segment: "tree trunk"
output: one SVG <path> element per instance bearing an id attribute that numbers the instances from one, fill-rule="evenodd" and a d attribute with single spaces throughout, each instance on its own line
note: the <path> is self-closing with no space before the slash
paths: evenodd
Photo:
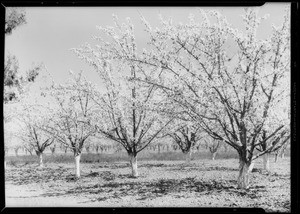
<path id="1" fill-rule="evenodd" d="M 284 159 L 285 155 L 285 154 L 284 150 L 281 154 L 281 158 Z"/>
<path id="2" fill-rule="evenodd" d="M 4 170 L 6 170 L 6 160 L 4 160 Z"/>
<path id="3" fill-rule="evenodd" d="M 252 170 L 253 166 L 254 165 L 250 163 L 240 159 L 239 171 L 238 182 L 238 188 L 245 189 L 249 188 L 249 178 L 250 170 Z"/>
<path id="4" fill-rule="evenodd" d="M 75 174 L 76 178 L 80 178 L 80 162 L 81 154 L 76 154 L 75 157 L 75 171 L 76 169 Z"/>
<path id="5" fill-rule="evenodd" d="M 132 169 L 132 176 L 134 177 L 138 177 L 137 162 L 137 158 L 135 153 L 135 155 L 133 154 L 129 154 L 131 167 Z"/>
<path id="6" fill-rule="evenodd" d="M 252 172 L 252 171 L 254 167 L 254 162 L 252 162 L 249 166 L 249 173 Z"/>
<path id="7" fill-rule="evenodd" d="M 15 155 L 18 156 L 18 150 L 20 149 L 15 149 Z"/>
<path id="8" fill-rule="evenodd" d="M 53 156 L 55 152 L 55 147 L 51 148 L 50 147 L 51 153 Z"/>
<path id="9" fill-rule="evenodd" d="M 190 163 L 191 162 L 192 150 L 191 148 L 186 154 L 186 163 Z"/>
<path id="10" fill-rule="evenodd" d="M 275 156 L 275 161 L 274 162 L 276 163 L 278 159 L 278 155 L 280 154 L 276 153 Z"/>
<path id="11" fill-rule="evenodd" d="M 226 144 L 224 147 L 225 153 L 229 152 L 228 151 L 228 148 Z"/>
<path id="12" fill-rule="evenodd" d="M 38 153 L 39 162 L 39 166 L 42 167 L 44 166 L 43 161 L 43 153 L 39 152 L 41 153 Z"/>
<path id="13" fill-rule="evenodd" d="M 263 157 L 263 169 L 269 171 L 270 171 L 270 165 L 269 158 L 269 154 L 264 154 Z"/>
<path id="14" fill-rule="evenodd" d="M 212 155 L 212 160 L 216 160 L 215 159 L 217 152 L 213 152 Z"/>

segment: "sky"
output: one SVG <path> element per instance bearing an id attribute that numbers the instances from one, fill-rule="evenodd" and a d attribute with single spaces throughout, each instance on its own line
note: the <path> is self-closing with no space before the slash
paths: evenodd
<path id="1" fill-rule="evenodd" d="M 49 7 L 45 8 L 41 7 L 25 7 L 27 24 L 18 27 L 12 34 L 5 37 L 5 53 L 9 53 L 15 55 L 19 62 L 20 71 L 25 72 L 36 64 L 42 63 L 46 66 L 47 70 L 57 82 L 62 82 L 66 80 L 70 69 L 76 73 L 82 70 L 89 80 L 97 81 L 97 75 L 93 69 L 80 60 L 70 49 L 78 47 L 86 43 L 96 44 L 92 37 L 99 35 L 99 30 L 95 26 L 113 26 L 112 14 L 116 14 L 119 18 L 121 22 L 125 22 L 126 17 L 130 17 L 135 27 L 135 31 L 138 44 L 142 47 L 146 39 L 139 16 L 142 14 L 152 27 L 158 26 L 159 22 L 158 14 L 160 13 L 165 17 L 172 17 L 174 22 L 178 22 L 187 23 L 189 14 L 197 14 L 198 7 Z M 259 7 L 259 15 L 270 14 L 269 18 L 263 22 L 258 30 L 258 35 L 263 37 L 269 35 L 271 31 L 271 24 L 280 25 L 283 20 L 285 6 L 289 3 L 268 3 L 263 6 Z M 242 21 L 240 16 L 243 12 L 243 7 L 213 7 L 215 8 L 206 7 L 203 9 L 214 9 L 218 10 L 227 17 L 228 22 L 237 28 L 241 28 Z"/>

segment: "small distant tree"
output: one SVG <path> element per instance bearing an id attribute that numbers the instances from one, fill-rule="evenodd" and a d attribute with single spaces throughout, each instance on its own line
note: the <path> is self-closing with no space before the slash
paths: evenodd
<path id="1" fill-rule="evenodd" d="M 20 107 L 18 110 L 18 119 L 20 122 L 20 129 L 21 131 L 17 134 L 24 144 L 24 148 L 31 153 L 30 150 L 34 150 L 36 154 L 39 158 L 39 166 L 43 167 L 44 163 L 43 162 L 43 156 L 45 149 L 49 147 L 54 141 L 54 138 L 48 133 L 44 131 L 44 127 L 48 124 L 52 115 L 48 113 L 48 108 L 38 103 L 41 102 L 41 98 L 36 96 L 40 94 L 28 94 L 22 98 L 19 102 Z"/>
<path id="2" fill-rule="evenodd" d="M 20 136 L 20 137 L 26 145 L 22 148 L 25 148 L 32 156 L 32 150 L 35 151 L 35 152 L 39 159 L 39 166 L 42 167 L 44 166 L 43 157 L 44 152 L 46 148 L 50 146 L 54 141 L 53 137 L 51 136 L 47 136 L 45 132 L 31 124 L 26 124 L 26 126 L 24 129 L 23 134 L 21 131 L 22 136 Z"/>
<path id="3" fill-rule="evenodd" d="M 162 145 L 163 147 L 162 143 L 158 142 L 160 143 L 156 143 L 155 146 L 157 148 L 157 152 L 160 153 L 161 153 Z"/>
<path id="4" fill-rule="evenodd" d="M 200 135 L 199 134 L 199 130 L 200 128 L 195 126 L 191 126 L 185 125 L 184 124 L 172 132 L 167 134 L 168 137 L 169 135 L 178 146 L 185 155 L 186 153 L 186 162 L 190 162 L 191 161 L 192 151 L 196 144 L 199 139 Z"/>
<path id="5" fill-rule="evenodd" d="M 278 158 L 278 156 L 283 159 L 285 155 L 285 152 L 289 145 L 290 145 L 290 141 L 287 141 L 282 147 L 275 151 L 275 163 L 277 162 Z"/>
<path id="6" fill-rule="evenodd" d="M 215 160 L 216 154 L 217 156 L 218 151 L 222 144 L 220 141 L 212 139 L 208 136 L 208 140 L 207 137 L 204 141 L 206 145 L 206 147 L 207 147 L 211 154 L 211 159 L 214 160 Z"/>
<path id="7" fill-rule="evenodd" d="M 224 152 L 227 153 L 228 151 L 228 144 L 223 143 L 222 146 L 223 144 Z"/>
<path id="8" fill-rule="evenodd" d="M 123 146 L 119 144 L 115 144 L 114 147 L 114 151 L 115 153 L 119 153 L 119 152 L 123 151 Z"/>
<path id="9" fill-rule="evenodd" d="M 255 148 L 260 152 L 265 153 L 262 157 L 263 157 L 263 169 L 267 171 L 270 171 L 270 162 L 269 158 L 270 154 L 267 150 L 271 146 L 269 145 L 270 143 L 272 147 L 274 145 L 275 148 L 272 150 L 275 155 L 275 160 L 277 160 L 277 155 L 279 152 L 280 151 L 284 151 L 288 143 L 287 143 L 290 138 L 290 135 L 288 134 L 288 130 L 284 131 L 282 131 L 280 135 L 275 136 L 268 140 L 267 138 L 268 134 L 267 131 L 263 130 L 263 132 L 260 144 L 259 143 L 259 147 Z"/>
<path id="10" fill-rule="evenodd" d="M 66 154 L 68 152 L 69 148 L 70 147 L 64 146 L 62 148 L 64 153 Z M 77 166 L 76 164 L 76 168 L 77 170 Z M 76 160 L 75 159 L 75 161 L 76 161 Z"/>
<path id="11" fill-rule="evenodd" d="M 10 116 L 8 117 L 10 118 L 9 120 L 4 122 L 4 147 L 5 149 L 14 151 L 15 155 L 17 156 L 19 155 L 19 151 L 22 147 L 22 143 L 18 137 L 17 138 L 17 134 L 19 131 L 18 120 L 16 120 L 16 115 L 15 113 L 11 113 L 10 115 L 10 111 L 14 111 L 15 109 L 16 108 L 7 109 L 7 105 L 4 105 L 4 114 L 8 115 L 7 111 L 9 111 Z"/>
<path id="12" fill-rule="evenodd" d="M 91 148 L 92 146 L 90 142 L 89 141 L 85 143 L 84 147 L 87 153 L 90 153 L 91 152 Z"/>
<path id="13" fill-rule="evenodd" d="M 4 147 L 5 155 L 7 155 L 9 151 L 9 147 L 5 145 Z"/>
<path id="14" fill-rule="evenodd" d="M 101 142 L 102 142 L 103 138 L 103 137 L 95 135 L 95 136 L 90 138 L 90 145 L 93 150 L 98 154 L 100 151 L 101 153 L 103 149 L 102 146 L 103 146 Z"/>
<path id="15" fill-rule="evenodd" d="M 56 151 L 56 146 L 55 141 L 50 147 L 51 154 L 54 155 Z"/>
<path id="16" fill-rule="evenodd" d="M 19 152 L 18 154 L 19 150 L 23 147 L 21 145 L 18 145 L 14 146 L 14 148 L 15 156 L 19 156 Z"/>
<path id="17" fill-rule="evenodd" d="M 178 149 L 178 145 L 176 144 L 177 145 L 174 144 L 172 145 L 173 151 L 177 151 Z"/>
<path id="18" fill-rule="evenodd" d="M 99 153 L 100 145 L 96 144 L 98 145 L 94 145 L 94 148 L 97 154 Z"/>

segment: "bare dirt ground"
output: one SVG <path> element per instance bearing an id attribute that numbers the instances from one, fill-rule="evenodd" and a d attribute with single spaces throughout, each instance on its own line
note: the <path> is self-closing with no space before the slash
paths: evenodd
<path id="1" fill-rule="evenodd" d="M 102 163 L 81 163 L 81 171 L 82 177 L 78 180 L 74 178 L 74 164 L 63 164 L 48 163 L 44 168 L 40 168 L 35 164 L 8 166 L 5 175 L 6 207 L 249 207 L 262 208 L 269 212 L 288 212 L 290 208 L 290 158 L 279 160 L 276 164 L 271 161 L 271 173 L 261 170 L 262 166 L 261 160 L 256 161 L 251 177 L 251 188 L 247 190 L 238 190 L 236 180 L 238 173 L 238 160 L 234 159 L 220 160 L 196 160 L 187 165 L 182 161 L 139 161 L 139 168 L 140 178 L 130 178 L 130 170 L 128 162 Z"/>

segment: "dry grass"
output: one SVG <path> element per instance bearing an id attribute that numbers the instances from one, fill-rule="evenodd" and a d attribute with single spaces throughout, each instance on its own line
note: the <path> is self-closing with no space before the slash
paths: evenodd
<path id="1" fill-rule="evenodd" d="M 237 167 L 238 163 L 237 159 L 207 160 L 195 160 L 186 165 L 183 161 L 155 161 L 145 160 L 139 161 L 140 178 L 131 178 L 129 164 L 125 161 L 96 163 L 82 163 L 81 168 L 82 177 L 78 180 L 74 178 L 74 164 L 48 162 L 44 168 L 38 168 L 37 164 L 9 165 L 6 172 L 6 200 L 7 206 L 68 206 L 99 207 L 203 207 L 250 207 L 263 208 L 267 211 L 278 211 L 287 212 L 290 208 L 290 163 L 288 158 L 281 160 L 276 164 L 271 162 L 272 172 L 268 173 L 261 170 L 262 165 L 261 160 L 256 161 L 255 169 L 251 176 L 251 188 L 247 190 L 241 190 L 236 188 Z"/>

